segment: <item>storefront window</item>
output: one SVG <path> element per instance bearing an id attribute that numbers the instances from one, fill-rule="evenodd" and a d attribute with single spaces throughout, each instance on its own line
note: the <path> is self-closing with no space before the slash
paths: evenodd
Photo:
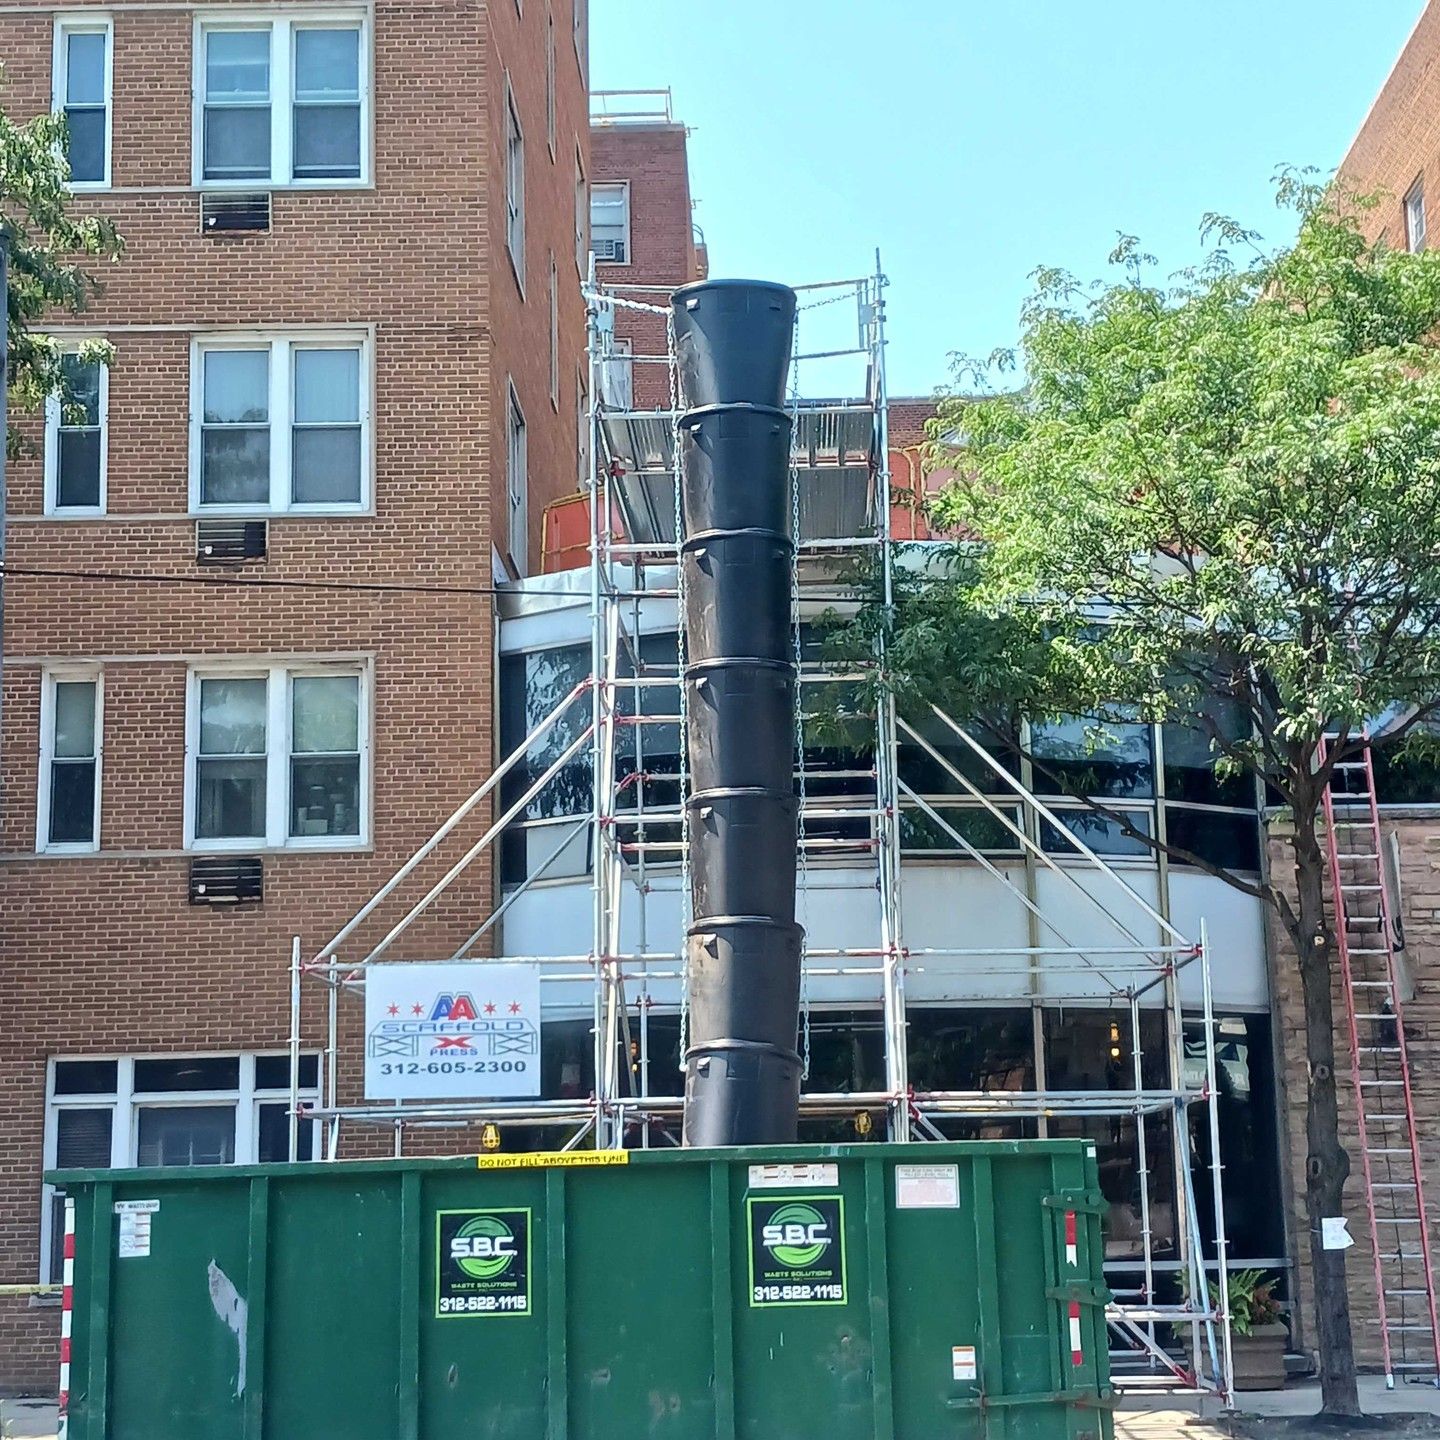
<path id="1" fill-rule="evenodd" d="M 1267 1015 L 1222 1016 L 1215 1021 L 1216 1089 L 1222 1167 L 1221 1176 L 1229 1254 L 1232 1259 L 1272 1260 L 1284 1254 L 1283 1209 L 1277 1164 L 1278 1152 L 1270 1020 Z M 1208 1108 L 1202 1105 L 1190 1106 L 1189 1151 L 1197 1193 L 1203 1197 L 1197 1216 L 1206 1255 L 1214 1256 L 1214 1213 L 1208 1202 L 1211 1158 Z M 1192 1090 L 1203 1086 L 1206 1073 L 1203 1021 L 1185 1021 L 1185 1085 Z"/>
<path id="2" fill-rule="evenodd" d="M 1096 1143 L 1102 1190 L 1111 1207 L 1105 1228 L 1107 1260 L 1124 1260 L 1143 1256 L 1145 1212 L 1142 1195 L 1147 1198 L 1152 1254 L 1163 1257 L 1176 1253 L 1175 1177 L 1170 1145 L 1171 1123 L 1168 1113 L 1143 1116 L 1148 1186 L 1142 1187 L 1140 1127 L 1134 1115 L 1062 1116 L 1049 1122 L 1052 1137 L 1085 1137 Z M 1059 1092 L 1109 1092 L 1135 1089 L 1135 1061 L 1130 1011 L 1078 1008 L 1046 1008 L 1044 1020 L 1047 1088 Z M 1162 1012 L 1146 1010 L 1140 1013 L 1140 1089 L 1169 1089 L 1165 1044 L 1165 1020 Z"/>

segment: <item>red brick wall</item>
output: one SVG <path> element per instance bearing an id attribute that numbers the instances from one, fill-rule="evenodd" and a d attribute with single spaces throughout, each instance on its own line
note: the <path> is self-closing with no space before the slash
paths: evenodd
<path id="1" fill-rule="evenodd" d="M 278 1048 L 288 1035 L 289 941 L 298 932 L 312 954 L 493 767 L 493 606 L 488 594 L 229 587 L 16 576 L 7 585 L 0 784 L 0 993 L 6 997 L 7 1041 L 0 1077 L 0 1283 L 36 1280 L 45 1065 L 52 1055 Z M 584 319 L 573 258 L 574 149 L 589 146 L 584 81 L 571 40 L 571 0 L 556 0 L 557 157 L 545 145 L 545 0 L 495 0 L 488 6 L 379 0 L 374 9 L 374 185 L 359 190 L 276 190 L 272 233 L 240 239 L 201 237 L 190 171 L 192 13 L 162 6 L 115 11 L 113 180 L 118 190 L 86 200 L 114 217 L 129 244 L 85 326 L 115 343 L 109 405 L 108 516 L 79 522 L 43 519 L 39 458 L 12 465 L 9 559 L 13 567 L 214 576 L 195 567 L 187 481 L 190 335 L 217 327 L 368 326 L 374 335 L 374 513 L 271 520 L 269 558 L 242 578 L 487 589 L 493 537 L 504 545 L 505 377 L 514 375 L 528 423 L 532 565 L 545 501 L 575 486 L 575 376 Z M 363 657 L 373 668 L 373 843 L 341 854 L 266 853 L 264 904 L 242 908 L 190 907 L 182 842 L 186 669 L 193 658 L 246 655 Z M 57 657 L 105 662 L 101 853 L 76 859 L 34 856 L 41 663 Z M 55 1309 L 0 1300 L 0 1390 L 54 1388 Z M 522 302 L 504 250 L 499 108 L 509 67 L 527 141 L 527 289 Z M 52 16 L 0 16 L 8 113 L 28 114 L 50 106 Z M 492 876 L 484 857 L 395 951 L 396 959 L 447 955 L 486 911 Z M 482 830 L 478 812 L 343 952 L 357 960 Z M 561 282 L 561 392 L 550 402 L 548 264 L 553 249 Z M 304 1036 L 312 1048 L 324 1043 L 324 992 L 306 984 Z M 346 1047 L 341 1094 L 358 1094 L 354 1044 Z M 474 1146 L 462 1133 L 445 1132 L 446 1148 Z"/>
<path id="2" fill-rule="evenodd" d="M 685 126 L 670 124 L 621 124 L 592 127 L 591 183 L 627 181 L 630 187 L 631 256 L 627 264 L 597 264 L 597 277 L 602 284 L 677 287 L 703 276 L 694 238 Z M 616 336 L 630 339 L 636 356 L 663 356 L 667 350 L 665 317 L 621 309 L 616 316 Z M 669 382 L 667 366 L 637 361 L 634 367 L 634 403 L 640 409 L 669 407 Z M 664 295 L 642 294 L 630 297 L 653 303 L 664 303 Z"/>
<path id="3" fill-rule="evenodd" d="M 1440 6 L 1429 2 L 1339 167 L 1340 174 L 1362 192 L 1382 192 L 1381 204 L 1364 215 L 1364 228 L 1372 238 L 1384 232 L 1390 244 L 1404 247 L 1406 232 L 1402 208 L 1403 198 L 1418 177 L 1424 178 L 1431 246 L 1440 236 L 1440 117 Z"/>

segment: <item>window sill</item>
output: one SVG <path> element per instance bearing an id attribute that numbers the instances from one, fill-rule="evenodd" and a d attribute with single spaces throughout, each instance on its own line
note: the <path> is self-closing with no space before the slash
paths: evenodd
<path id="1" fill-rule="evenodd" d="M 372 855 L 377 852 L 372 841 L 349 841 L 326 845 L 312 844 L 275 847 L 262 844 L 219 847 L 195 847 L 142 850 L 118 848 L 63 852 L 54 850 L 38 851 L 13 851 L 0 854 L 0 863 L 25 863 L 75 861 L 189 860 L 196 857 L 229 854 L 258 855 L 264 857 L 332 856 L 337 854 Z"/>
<path id="2" fill-rule="evenodd" d="M 271 521 L 288 519 L 307 520 L 327 520 L 351 518 L 374 518 L 376 513 L 373 505 L 325 507 L 294 507 L 283 509 L 221 506 L 217 505 L 192 509 L 185 518 L 192 520 L 221 519 L 230 520 L 264 520 Z"/>
<path id="3" fill-rule="evenodd" d="M 340 191 L 372 191 L 376 189 L 374 182 L 368 179 L 311 179 L 282 181 L 257 178 L 250 180 L 218 181 L 198 181 L 190 187 L 199 194 L 264 192 L 293 194 L 306 192 L 329 193 Z"/>

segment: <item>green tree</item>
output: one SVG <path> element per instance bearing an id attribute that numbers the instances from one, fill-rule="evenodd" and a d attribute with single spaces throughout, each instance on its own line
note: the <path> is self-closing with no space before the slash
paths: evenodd
<path id="1" fill-rule="evenodd" d="M 44 330 L 45 319 L 58 313 L 81 314 L 100 287 L 85 267 L 91 262 L 118 257 L 123 245 L 112 221 L 74 212 L 75 198 L 69 188 L 66 126 L 62 115 L 43 115 L 21 123 L 0 112 L 0 237 L 8 251 L 8 391 L 10 404 L 21 412 L 35 412 L 51 394 L 67 397 L 59 342 Z M 93 341 L 83 351 L 90 358 L 108 358 L 108 346 Z M 12 451 L 19 445 L 13 429 L 6 438 Z"/>
<path id="2" fill-rule="evenodd" d="M 959 474 L 934 503 L 938 520 L 972 537 L 920 572 L 906 572 L 893 609 L 867 604 L 840 634 L 839 649 L 862 650 L 879 627 L 889 632 L 888 672 L 877 679 L 906 705 L 935 701 L 955 714 L 1150 720 L 1196 726 L 1208 734 L 1217 766 L 1258 778 L 1285 802 L 1293 822 L 1293 863 L 1268 881 L 1222 869 L 1172 845 L 1170 851 L 1264 902 L 1277 918 L 1302 984 L 1308 1061 L 1306 1195 L 1324 1412 L 1359 1413 L 1343 1253 L 1320 1248 L 1320 1217 L 1340 1214 L 1350 1162 L 1338 1136 L 1331 978 L 1334 938 L 1325 905 L 1322 793 L 1336 764 L 1355 755 L 1370 719 L 1403 706 L 1392 743 L 1423 724 L 1440 705 L 1440 352 L 1427 343 L 1440 320 L 1440 253 L 1403 254 L 1366 243 L 1357 220 L 1365 202 L 1291 175 L 1280 180 L 1280 201 L 1298 211 L 1298 240 L 1280 252 L 1262 253 L 1254 235 L 1213 216 L 1206 223 L 1207 260 L 1163 288 L 1146 282 L 1150 261 L 1125 237 L 1113 257 L 1125 278 L 1083 289 L 1067 274 L 1043 269 L 1023 313 L 1019 351 L 998 359 L 1018 366 L 1024 388 L 997 399 L 963 393 L 976 372 L 963 366 L 934 426 L 935 454 Z M 1236 728 L 1220 718 L 1238 709 L 1249 724 Z"/>

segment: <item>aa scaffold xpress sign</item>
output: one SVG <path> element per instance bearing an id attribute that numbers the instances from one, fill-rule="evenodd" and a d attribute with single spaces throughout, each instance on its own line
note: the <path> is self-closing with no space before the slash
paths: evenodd
<path id="1" fill-rule="evenodd" d="M 530 1249 L 531 1211 L 527 1208 L 441 1211 L 437 1212 L 436 1315 L 440 1318 L 463 1316 L 529 1315 L 531 1311 L 531 1258 Z"/>
<path id="2" fill-rule="evenodd" d="M 540 1095 L 540 976 L 536 965 L 472 963 L 375 964 L 365 971 L 366 1023 L 365 1096 L 370 1099 L 518 1098 Z"/>
<path id="3" fill-rule="evenodd" d="M 747 1198 L 751 1306 L 842 1305 L 847 1299 L 842 1196 L 806 1194 L 802 1196 Z"/>

